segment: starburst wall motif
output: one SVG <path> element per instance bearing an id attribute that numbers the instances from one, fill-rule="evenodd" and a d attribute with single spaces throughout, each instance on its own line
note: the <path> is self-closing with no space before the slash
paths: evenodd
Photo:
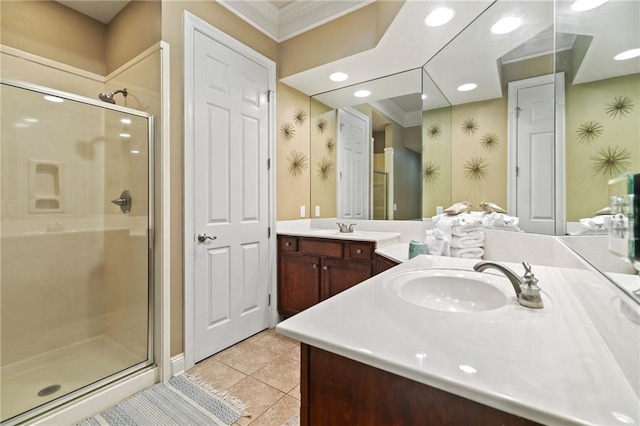
<path id="1" fill-rule="evenodd" d="M 286 122 L 280 126 L 280 134 L 282 138 L 285 142 L 288 142 L 292 140 L 295 135 L 295 128 L 292 123 Z"/>
<path id="2" fill-rule="evenodd" d="M 609 102 L 606 106 L 605 111 L 610 117 L 615 118 L 621 118 L 625 116 L 630 113 L 633 108 L 634 104 L 631 98 L 627 96 L 618 96 L 620 97 L 615 97 L 613 101 Z"/>
<path id="3" fill-rule="evenodd" d="M 596 156 L 592 157 L 591 158 L 593 169 L 596 175 L 599 175 L 611 177 L 618 175 L 627 169 L 631 164 L 631 153 L 624 148 L 616 146 L 617 147 L 609 147 L 601 149 Z"/>
<path id="4" fill-rule="evenodd" d="M 331 153 L 334 151 L 335 147 L 335 140 L 332 138 L 328 138 L 325 143 L 325 146 L 328 152 Z"/>
<path id="5" fill-rule="evenodd" d="M 442 128 L 440 124 L 434 123 L 429 125 L 426 131 L 426 134 L 428 138 L 432 140 L 437 139 L 439 138 L 442 132 Z"/>
<path id="6" fill-rule="evenodd" d="M 423 177 L 424 181 L 432 183 L 436 181 L 439 177 L 440 173 L 440 167 L 436 164 L 431 161 L 428 161 L 423 164 Z"/>
<path id="7" fill-rule="evenodd" d="M 461 127 L 464 134 L 468 136 L 473 135 L 477 132 L 479 128 L 479 124 L 478 123 L 475 119 L 471 118 L 470 118 L 468 119 L 467 119 L 463 122 Z"/>
<path id="8" fill-rule="evenodd" d="M 318 118 L 316 122 L 316 131 L 317 129 L 318 133 L 323 134 L 326 129 L 328 126 L 328 121 L 323 118 Z"/>
<path id="9" fill-rule="evenodd" d="M 489 151 L 495 150 L 498 147 L 499 143 L 499 139 L 497 135 L 493 133 L 488 133 L 482 137 L 480 142 L 481 146 Z"/>
<path id="10" fill-rule="evenodd" d="M 318 175 L 321 179 L 325 181 L 329 179 L 333 174 L 335 167 L 334 163 L 330 160 L 325 157 L 324 156 L 317 165 L 318 169 Z"/>
<path id="11" fill-rule="evenodd" d="M 487 173 L 488 166 L 484 159 L 477 157 L 473 157 L 466 161 L 464 167 L 463 173 L 468 180 L 475 181 L 481 181 L 486 177 Z"/>
<path id="12" fill-rule="evenodd" d="M 306 154 L 300 151 L 293 150 L 287 159 L 288 165 L 288 170 L 290 175 L 294 177 L 302 174 L 308 167 L 308 158 Z"/>
<path id="13" fill-rule="evenodd" d="M 296 109 L 293 115 L 293 121 L 297 124 L 295 125 L 301 126 L 305 123 L 308 115 L 306 111 L 301 108 L 297 108 L 299 109 Z"/>
<path id="14" fill-rule="evenodd" d="M 604 128 L 599 122 L 593 120 L 585 122 L 578 126 L 576 133 L 576 137 L 578 142 L 590 143 L 602 135 Z"/>

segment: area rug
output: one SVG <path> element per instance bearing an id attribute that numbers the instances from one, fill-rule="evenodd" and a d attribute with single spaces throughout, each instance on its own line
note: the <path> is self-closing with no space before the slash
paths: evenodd
<path id="1" fill-rule="evenodd" d="M 169 379 L 168 383 L 160 383 L 152 386 L 140 392 L 95 416 L 85 419 L 75 426 L 173 426 L 196 425 L 231 425 L 244 415 L 246 407 L 241 401 L 225 392 L 217 391 L 197 378 L 183 374 Z"/>

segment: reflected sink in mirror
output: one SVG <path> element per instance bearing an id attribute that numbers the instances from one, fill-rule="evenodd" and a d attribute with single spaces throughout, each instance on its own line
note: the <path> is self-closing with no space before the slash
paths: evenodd
<path id="1" fill-rule="evenodd" d="M 488 311 L 501 308 L 515 298 L 507 290 L 512 291 L 511 285 L 506 279 L 496 276 L 469 271 L 448 269 L 425 269 L 408 271 L 394 275 L 387 279 L 383 285 L 386 290 L 402 300 L 423 308 L 444 312 L 467 313 Z"/>

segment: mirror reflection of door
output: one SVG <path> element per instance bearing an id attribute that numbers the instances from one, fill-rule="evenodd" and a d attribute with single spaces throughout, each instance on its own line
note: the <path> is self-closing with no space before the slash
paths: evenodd
<path id="1" fill-rule="evenodd" d="M 338 218 L 358 220 L 369 218 L 369 193 L 370 160 L 369 117 L 351 108 L 340 108 L 338 112 L 337 141 L 337 189 L 338 201 L 337 208 Z"/>
<path id="2" fill-rule="evenodd" d="M 508 149 L 516 154 L 510 157 L 515 160 L 509 174 L 511 191 L 510 211 L 520 218 L 520 226 L 524 231 L 551 235 L 557 234 L 557 224 L 564 221 L 564 196 L 562 176 L 557 176 L 558 164 L 562 162 L 561 148 L 564 142 L 561 137 L 555 138 L 556 122 L 556 93 L 554 83 L 554 76 L 552 74 L 509 83 L 510 139 Z M 559 102 L 559 107 L 565 103 Z"/>

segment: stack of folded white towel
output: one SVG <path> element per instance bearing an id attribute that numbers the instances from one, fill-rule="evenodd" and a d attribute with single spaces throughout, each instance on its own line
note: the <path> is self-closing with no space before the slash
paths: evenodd
<path id="1" fill-rule="evenodd" d="M 489 229 L 508 230 L 506 231 L 524 232 L 519 227 L 519 218 L 514 216 L 510 216 L 504 213 L 493 212 L 489 213 L 481 212 L 473 212 L 469 214 L 480 219 L 483 227 Z"/>
<path id="2" fill-rule="evenodd" d="M 452 257 L 479 259 L 484 255 L 483 245 L 484 241 L 484 236 L 482 220 L 467 213 L 462 213 L 457 215 L 449 215 L 445 214 L 432 217 L 435 231 L 439 231 L 448 242 L 450 247 L 449 254 Z"/>
<path id="3" fill-rule="evenodd" d="M 611 215 L 600 215 L 592 218 L 584 218 L 579 220 L 579 228 L 576 234 L 579 235 L 599 235 L 608 234 L 611 223 L 612 217 Z"/>

